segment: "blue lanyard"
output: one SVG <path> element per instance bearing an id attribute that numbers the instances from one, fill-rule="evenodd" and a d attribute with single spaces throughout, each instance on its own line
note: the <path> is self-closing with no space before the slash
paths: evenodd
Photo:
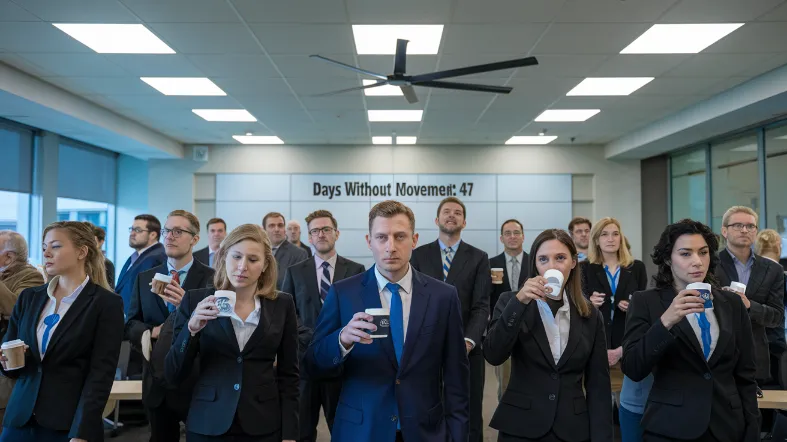
<path id="1" fill-rule="evenodd" d="M 608 266 L 604 265 L 604 269 L 608 278 L 613 297 L 615 295 L 618 283 L 618 279 L 620 274 L 620 265 L 614 275 L 610 272 Z"/>

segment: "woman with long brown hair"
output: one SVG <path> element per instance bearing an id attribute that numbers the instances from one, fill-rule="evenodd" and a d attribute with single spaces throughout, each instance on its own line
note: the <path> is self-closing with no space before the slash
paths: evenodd
<path id="1" fill-rule="evenodd" d="M 298 439 L 299 381 L 297 319 L 292 295 L 276 291 L 277 269 L 268 235 L 258 225 L 244 224 L 233 230 L 222 242 L 215 259 L 214 288 L 191 290 L 183 297 L 175 319 L 173 344 L 167 356 L 165 372 L 169 383 L 177 384 L 188 376 L 199 356 L 199 375 L 188 414 L 187 441 L 281 442 Z M 217 291 L 234 291 L 234 309 L 227 309 L 226 315 L 220 317 L 217 303 Z M 225 297 L 218 304 L 229 305 Z"/>
<path id="2" fill-rule="evenodd" d="M 104 261 L 91 228 L 81 222 L 65 221 L 48 225 L 43 234 L 43 255 L 46 272 L 51 279 L 47 285 L 27 289 L 21 293 L 14 308 L 4 342 L 23 341 L 25 352 L 24 365 L 20 368 L 10 367 L 6 353 L 0 358 L 2 375 L 17 379 L 6 412 L 1 442 L 30 442 L 103 441 L 103 411 L 111 390 L 117 365 L 124 328 L 123 306 L 121 298 L 109 290 L 104 267 Z"/>
<path id="3" fill-rule="evenodd" d="M 563 230 L 545 230 L 534 240 L 530 254 L 530 276 L 520 291 L 502 293 L 496 305 L 483 349 L 486 360 L 496 367 L 511 357 L 512 365 L 509 384 L 489 425 L 499 430 L 499 442 L 517 441 L 579 441 L 612 442 L 611 388 L 602 315 L 583 297 L 576 248 L 570 236 Z M 558 283 L 544 277 L 548 270 L 557 270 L 562 274 L 563 286 L 557 291 L 549 287 Z"/>

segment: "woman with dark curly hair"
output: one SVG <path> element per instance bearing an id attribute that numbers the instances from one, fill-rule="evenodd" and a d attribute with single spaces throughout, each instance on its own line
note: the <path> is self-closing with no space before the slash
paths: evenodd
<path id="1" fill-rule="evenodd" d="M 753 342 L 750 319 L 741 299 L 735 294 L 719 290 L 713 276 L 717 262 L 718 241 L 710 228 L 701 223 L 687 219 L 667 226 L 654 250 L 652 257 L 659 270 L 654 279 L 657 288 L 634 294 L 630 303 L 625 333 L 622 369 L 625 375 L 638 382 L 653 372 L 654 380 L 642 421 L 645 441 L 718 441 L 722 442 L 759 441 L 759 412 L 757 404 Z M 693 283 L 706 283 L 712 286 L 710 300 L 704 301 L 697 290 L 686 288 Z"/>

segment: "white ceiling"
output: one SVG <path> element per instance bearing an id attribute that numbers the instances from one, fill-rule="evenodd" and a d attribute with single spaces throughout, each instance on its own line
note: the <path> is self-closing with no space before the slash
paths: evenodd
<path id="1" fill-rule="evenodd" d="M 251 131 L 256 135 L 277 135 L 290 144 L 370 144 L 372 135 L 417 135 L 419 144 L 500 144 L 515 135 L 534 135 L 544 128 L 562 144 L 575 137 L 578 144 L 603 144 L 787 63 L 787 0 L 249 0 L 0 0 L 0 60 L 184 143 L 232 144 L 231 136 Z M 358 75 L 308 58 L 313 52 L 386 75 L 392 70 L 393 56 L 356 55 L 350 24 L 445 24 L 439 55 L 408 56 L 409 75 L 532 55 L 538 57 L 539 66 L 466 77 L 458 80 L 515 87 L 510 96 L 417 88 L 421 102 L 411 106 L 401 97 L 364 97 L 360 91 L 332 97 L 312 97 L 316 94 L 361 85 Z M 654 23 L 742 22 L 747 24 L 697 55 L 619 55 L 620 51 Z M 173 55 L 99 55 L 52 26 L 51 22 L 110 23 L 143 23 L 177 52 Z M 139 80 L 139 76 L 207 76 L 229 94 L 225 97 L 166 97 Z M 628 97 L 565 97 L 585 76 L 656 76 L 655 80 Z M 189 111 L 193 108 L 233 108 L 244 107 L 259 119 L 258 123 L 208 123 Z M 584 123 L 533 123 L 533 118 L 548 108 L 599 108 L 602 112 Z M 366 109 L 425 109 L 423 123 L 367 123 Z M 14 115 L 13 109 L 2 109 L 0 115 Z"/>

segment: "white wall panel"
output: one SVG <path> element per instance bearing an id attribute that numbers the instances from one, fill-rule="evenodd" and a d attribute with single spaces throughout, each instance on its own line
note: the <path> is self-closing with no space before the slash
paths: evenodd
<path id="1" fill-rule="evenodd" d="M 499 175 L 497 178 L 497 201 L 504 202 L 513 202 L 517 201 L 528 202 L 564 202 L 572 200 L 572 180 L 571 175 Z"/>
<path id="2" fill-rule="evenodd" d="M 304 234 L 304 238 L 308 229 L 305 222 L 305 217 L 310 213 L 319 209 L 330 211 L 336 219 L 340 230 L 351 229 L 368 229 L 368 216 L 370 209 L 370 202 L 332 202 L 295 202 L 291 203 L 292 216 L 288 219 L 296 219 L 301 225 L 301 229 Z"/>
<path id="3" fill-rule="evenodd" d="M 223 218 L 227 224 L 228 231 L 230 231 L 239 225 L 249 223 L 261 225 L 263 216 L 271 211 L 279 212 L 289 219 L 290 207 L 290 203 L 286 202 L 267 201 L 263 202 L 246 202 L 224 201 L 216 201 L 216 216 Z"/>
<path id="4" fill-rule="evenodd" d="M 290 175 L 266 174 L 218 174 L 216 177 L 216 199 L 219 201 L 290 201 Z"/>
<path id="5" fill-rule="evenodd" d="M 498 227 L 504 221 L 511 218 L 519 220 L 523 225 L 525 229 L 532 230 L 542 230 L 552 228 L 558 228 L 565 229 L 570 221 L 572 216 L 572 202 L 559 202 L 555 203 L 547 202 L 540 203 L 528 202 L 519 202 L 517 203 L 497 203 Z"/>

